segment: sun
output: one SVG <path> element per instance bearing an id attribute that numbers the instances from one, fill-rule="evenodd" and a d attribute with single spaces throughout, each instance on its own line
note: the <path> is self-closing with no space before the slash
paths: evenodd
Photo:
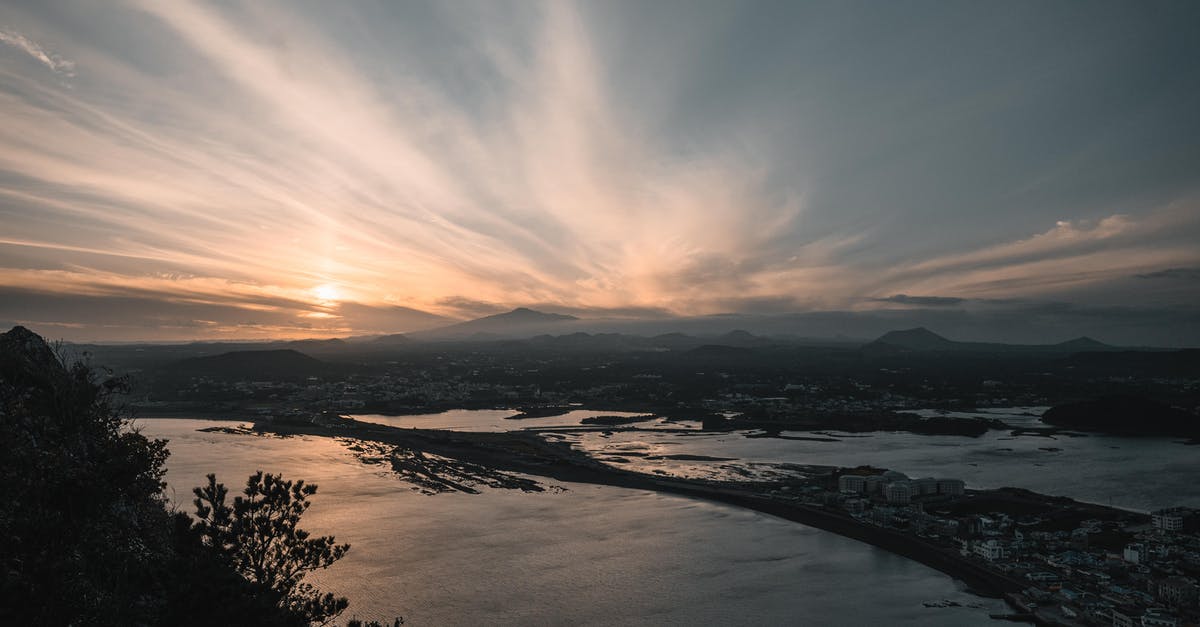
<path id="1" fill-rule="evenodd" d="M 338 285 L 326 283 L 312 288 L 311 292 L 316 298 L 324 303 L 335 303 L 341 300 L 342 296 Z"/>

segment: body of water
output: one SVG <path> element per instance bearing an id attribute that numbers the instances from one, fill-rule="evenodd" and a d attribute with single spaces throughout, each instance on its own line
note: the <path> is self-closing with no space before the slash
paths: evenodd
<path id="1" fill-rule="evenodd" d="M 819 441 L 745 437 L 747 432 L 682 434 L 643 432 L 625 432 L 573 434 L 565 437 L 579 447 L 601 457 L 625 459 L 614 465 L 652 472 L 656 470 L 690 476 L 731 476 L 731 467 L 740 465 L 796 463 L 842 466 L 870 465 L 892 469 L 917 477 L 930 476 L 963 479 L 972 488 L 1020 487 L 1041 493 L 1141 511 L 1177 505 L 1200 507 L 1200 486 L 1194 481 L 1200 474 L 1200 447 L 1183 444 L 1179 438 L 1151 437 L 1128 438 L 1091 434 L 1080 437 L 1011 436 L 1009 431 L 993 430 L 979 437 L 918 435 L 906 432 L 844 433 L 782 432 L 791 437 L 827 437 L 838 441 Z M 1045 408 L 1015 408 L 1008 410 L 992 410 L 985 414 L 1025 428 L 1044 426 L 1036 415 Z M 737 458 L 738 462 L 703 462 L 670 460 L 660 456 L 680 454 Z M 986 415 L 979 412 L 953 415 Z"/>
<path id="2" fill-rule="evenodd" d="M 388 619 L 401 614 L 413 625 L 934 625 L 994 625 L 987 614 L 1006 611 L 1002 602 L 972 596 L 951 578 L 915 562 L 836 535 L 750 511 L 692 499 L 613 487 L 562 484 L 567 490 L 532 494 L 490 489 L 479 495 L 451 494 L 425 497 L 377 467 L 362 465 L 336 440 L 312 437 L 278 438 L 198 432 L 199 428 L 230 423 L 176 419 L 138 420 L 145 435 L 170 439 L 169 492 L 181 508 L 190 509 L 191 490 L 211 471 L 234 492 L 258 468 L 317 483 L 320 488 L 303 526 L 354 545 L 345 558 L 315 579 L 324 587 L 351 599 L 350 617 Z M 963 606 L 931 608 L 924 603 L 952 600 Z"/>
<path id="3" fill-rule="evenodd" d="M 481 432 L 501 432 L 535 428 L 580 426 L 583 419 L 600 416 L 611 416 L 630 417 L 647 415 L 643 413 L 578 409 L 559 415 L 532 418 L 510 419 L 521 411 L 516 409 L 452 409 L 445 412 L 394 416 L 375 414 L 350 415 L 354 420 L 401 428 L 442 429 L 447 430 Z M 677 428 L 699 428 L 699 423 L 679 424 L 656 418 L 636 424 L 641 427 L 670 426 Z"/>

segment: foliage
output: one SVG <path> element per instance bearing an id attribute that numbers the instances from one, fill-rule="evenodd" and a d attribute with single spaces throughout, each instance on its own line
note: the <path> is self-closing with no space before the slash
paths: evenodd
<path id="1" fill-rule="evenodd" d="M 311 538 L 295 525 L 317 487 L 258 473 L 247 496 L 226 507 L 219 487 L 206 520 L 196 525 L 187 514 L 170 512 L 162 495 L 166 441 L 148 439 L 134 430 L 115 400 L 126 382 L 84 362 L 67 363 L 40 337 L 22 327 L 0 334 L 0 625 L 254 625 L 258 627 L 299 627 L 337 615 L 348 603 L 300 582 L 304 571 L 327 566 L 347 551 L 330 538 Z M 236 545 L 241 566 L 235 569 L 228 551 Z"/>
<path id="2" fill-rule="evenodd" d="M 325 593 L 302 581 L 306 573 L 329 566 L 348 552 L 349 544 L 336 544 L 332 536 L 313 536 L 297 526 L 301 517 L 310 505 L 309 497 L 317 492 L 317 485 L 285 480 L 280 476 L 259 471 L 248 478 L 242 496 L 235 497 L 231 505 L 226 500 L 228 491 L 212 474 L 208 474 L 208 484 L 194 489 L 198 532 L 203 543 L 225 557 L 232 566 L 249 581 L 273 591 L 277 596 L 280 607 L 314 622 L 324 623 L 341 613 L 348 605 L 348 600 Z"/>
<path id="3" fill-rule="evenodd" d="M 81 362 L 69 366 L 37 336 L 19 326 L 0 338 L 0 495 L 0 623 L 24 622 L 42 624 L 147 622 L 160 609 L 161 597 L 154 566 L 168 559 L 172 551 L 169 518 L 161 497 L 166 451 L 164 440 L 150 440 L 125 427 L 125 418 L 112 401 L 125 384 Z"/>

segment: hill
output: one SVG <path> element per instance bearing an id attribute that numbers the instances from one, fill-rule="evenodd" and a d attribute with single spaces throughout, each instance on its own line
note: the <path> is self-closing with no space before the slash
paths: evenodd
<path id="1" fill-rule="evenodd" d="M 1084 352 L 1101 351 L 1118 350 L 1117 348 L 1086 336 L 1081 337 L 1070 340 L 1054 345 L 1055 347 L 1072 352 Z"/>
<path id="2" fill-rule="evenodd" d="M 891 331 L 862 347 L 866 352 L 876 354 L 893 354 L 899 352 L 945 352 L 949 351 L 970 352 L 1013 352 L 1066 354 L 1088 352 L 1117 351 L 1121 349 L 1085 336 L 1055 344 L 1037 345 L 975 342 L 961 342 L 948 339 L 922 327 Z"/>
<path id="3" fill-rule="evenodd" d="M 376 347 L 385 347 L 398 346 L 412 344 L 415 340 L 402 333 L 391 334 L 378 337 L 370 341 L 369 344 Z"/>
<path id="4" fill-rule="evenodd" d="M 169 374 L 191 376 L 208 376 L 216 378 L 230 378 L 249 379 L 259 376 L 266 378 L 292 378 L 314 376 L 328 373 L 334 366 L 292 349 L 270 350 L 236 351 L 212 356 L 189 358 L 167 365 L 165 371 Z"/>
<path id="5" fill-rule="evenodd" d="M 545 333 L 567 322 L 578 320 L 575 316 L 542 312 L 522 307 L 513 310 L 410 335 L 422 339 L 466 339 L 528 337 Z"/>
<path id="6" fill-rule="evenodd" d="M 1200 418 L 1186 411 L 1139 396 L 1107 396 L 1098 399 L 1056 406 L 1046 411 L 1042 418 L 1043 422 L 1056 426 L 1121 435 L 1164 435 L 1200 438 Z"/>
<path id="7" fill-rule="evenodd" d="M 959 343 L 947 339 L 923 327 L 911 328 L 913 329 L 891 331 L 876 339 L 874 343 L 884 344 L 895 347 L 911 350 L 950 350 L 956 348 Z"/>

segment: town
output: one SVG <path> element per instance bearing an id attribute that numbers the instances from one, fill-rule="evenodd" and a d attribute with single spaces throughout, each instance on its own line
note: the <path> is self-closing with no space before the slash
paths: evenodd
<path id="1" fill-rule="evenodd" d="M 1196 624 L 1200 617 L 1200 511 L 1179 507 L 1154 511 L 1149 516 L 1039 496 L 1015 490 L 967 491 L 962 480 L 930 477 L 912 479 L 899 472 L 860 468 L 839 470 L 817 481 L 776 489 L 772 497 L 837 510 L 866 525 L 903 532 L 934 548 L 957 553 L 1002 577 L 1010 603 L 1040 624 L 1169 627 Z"/>

